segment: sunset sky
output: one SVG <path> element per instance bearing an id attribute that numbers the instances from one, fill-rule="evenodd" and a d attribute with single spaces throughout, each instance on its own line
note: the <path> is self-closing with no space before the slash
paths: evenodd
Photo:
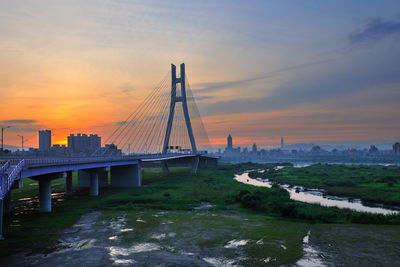
<path id="1" fill-rule="evenodd" d="M 20 145 L 19 134 L 25 137 L 27 146 L 38 147 L 37 130 L 52 129 L 54 143 L 64 144 L 69 133 L 97 133 L 105 139 L 121 120 L 125 119 L 169 71 L 171 63 L 178 64 L 185 62 L 187 74 L 211 141 L 216 145 L 225 144 L 227 134 L 232 134 L 236 145 L 249 145 L 255 142 L 261 147 L 277 147 L 283 135 L 287 143 L 392 142 L 400 139 L 400 2 L 396 0 L 350 0 L 200 1 L 142 1 L 124 0 L 114 1 L 48 0 L 14 1 L 0 0 L 0 126 L 12 126 L 5 131 L 5 144 Z"/>

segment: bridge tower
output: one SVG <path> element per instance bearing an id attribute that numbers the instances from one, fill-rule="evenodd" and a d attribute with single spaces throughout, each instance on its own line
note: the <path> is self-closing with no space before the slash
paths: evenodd
<path id="1" fill-rule="evenodd" d="M 162 152 L 162 154 L 166 154 L 168 149 L 169 143 L 172 127 L 175 110 L 176 103 L 182 103 L 183 110 L 186 126 L 192 149 L 192 153 L 197 153 L 197 150 L 192 128 L 191 124 L 188 110 L 186 94 L 185 73 L 185 65 L 183 62 L 180 66 L 180 78 L 176 78 L 176 66 L 173 64 L 171 64 L 171 93 L 170 108 L 165 137 Z M 177 94 L 177 84 L 180 84 L 180 93 Z"/>

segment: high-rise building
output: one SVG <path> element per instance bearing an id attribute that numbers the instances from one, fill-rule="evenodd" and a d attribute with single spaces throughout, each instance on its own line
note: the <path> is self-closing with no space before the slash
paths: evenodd
<path id="1" fill-rule="evenodd" d="M 51 145 L 51 130 L 40 130 L 39 133 L 39 151 L 50 151 Z"/>
<path id="2" fill-rule="evenodd" d="M 86 134 L 81 134 L 73 135 L 75 134 L 70 134 L 67 139 L 68 141 L 68 150 L 73 154 L 78 154 L 82 153 L 87 154 L 92 153 L 97 150 L 101 148 L 101 137 L 96 134 L 90 134 L 89 136 Z"/>
<path id="3" fill-rule="evenodd" d="M 233 148 L 232 138 L 230 134 L 229 134 L 227 138 L 227 149 L 230 150 Z"/>
<path id="4" fill-rule="evenodd" d="M 257 146 L 255 142 L 252 147 L 252 153 L 257 153 L 258 149 L 257 151 Z"/>
<path id="5" fill-rule="evenodd" d="M 282 136 L 281 138 L 281 149 L 285 148 L 284 147 L 284 140 Z"/>
<path id="6" fill-rule="evenodd" d="M 393 153 L 397 155 L 399 155 L 400 153 L 400 143 L 398 142 L 397 142 L 393 144 Z"/>

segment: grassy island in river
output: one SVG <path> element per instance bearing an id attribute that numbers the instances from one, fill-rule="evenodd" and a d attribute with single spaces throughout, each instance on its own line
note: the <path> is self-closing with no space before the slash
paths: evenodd
<path id="1" fill-rule="evenodd" d="M 389 205 L 396 205 L 400 206 L 400 166 L 364 165 L 356 165 L 316 164 L 311 166 L 300 168 L 287 168 L 276 170 L 272 168 L 268 168 L 266 172 L 262 173 L 252 174 L 254 176 L 267 178 L 278 183 L 303 186 L 309 188 L 325 189 L 327 194 L 341 196 L 356 198 L 360 198 L 363 202 L 381 203 Z"/>

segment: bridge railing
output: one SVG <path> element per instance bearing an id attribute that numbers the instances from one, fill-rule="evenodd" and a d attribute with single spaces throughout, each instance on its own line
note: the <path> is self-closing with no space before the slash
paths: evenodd
<path id="1" fill-rule="evenodd" d="M 8 192 L 7 189 L 8 172 L 10 167 L 10 163 L 11 162 L 7 161 L 0 167 L 0 198 L 2 199 L 4 195 Z"/>
<path id="2" fill-rule="evenodd" d="M 11 162 L 7 161 L 0 167 L 0 173 L 2 174 L 7 172 L 10 167 L 10 163 Z"/>
<path id="3" fill-rule="evenodd" d="M 8 162 L 2 166 L 1 171 L 4 167 L 4 172 L 0 173 L 1 178 L 0 185 L 0 198 L 3 199 L 10 190 L 15 180 L 19 180 L 21 172 L 24 166 L 24 161 L 23 159 L 19 161 L 19 162 L 7 176 L 7 172 L 10 167 L 10 163 Z"/>

